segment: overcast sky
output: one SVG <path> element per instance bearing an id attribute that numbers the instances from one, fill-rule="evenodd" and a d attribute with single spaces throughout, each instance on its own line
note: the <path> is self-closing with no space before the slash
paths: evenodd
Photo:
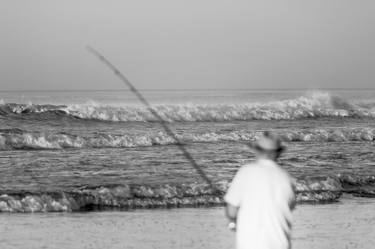
<path id="1" fill-rule="evenodd" d="M 91 45 L 104 54 L 138 87 L 144 89 L 238 89 L 271 88 L 374 88 L 375 76 L 375 0 L 301 0 L 287 1 L 185 0 L 139 0 L 135 1 L 87 0 L 2 0 L 0 12 L 0 90 L 103 89 L 120 89 L 124 86 L 95 58 L 85 50 L 85 45 Z"/>

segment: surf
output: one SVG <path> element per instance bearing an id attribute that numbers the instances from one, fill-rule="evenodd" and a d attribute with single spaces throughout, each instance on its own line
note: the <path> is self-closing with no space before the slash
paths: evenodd
<path id="1" fill-rule="evenodd" d="M 127 148 L 175 145 L 177 143 L 174 138 L 161 131 L 151 131 L 140 134 L 132 133 L 117 134 L 103 133 L 96 133 L 89 136 L 84 136 L 75 134 L 63 133 L 28 131 L 16 128 L 11 129 L 0 129 L 0 150 L 45 150 L 52 149 L 56 150 L 74 148 L 78 149 L 87 148 Z M 375 140 L 375 128 L 368 127 L 348 128 L 345 127 L 341 128 L 323 128 L 317 129 L 281 130 L 276 130 L 275 133 L 279 135 L 284 142 L 334 142 L 357 141 L 370 142 Z M 232 131 L 194 132 L 187 132 L 176 134 L 176 137 L 183 143 L 205 143 L 228 142 L 248 142 L 255 141 L 262 133 L 262 131 L 238 130 Z"/>
<path id="2" fill-rule="evenodd" d="M 166 122 L 214 122 L 237 121 L 264 120 L 288 120 L 309 118 L 332 117 L 342 118 L 349 117 L 362 117 L 375 118 L 375 101 L 367 104 L 350 102 L 326 92 L 313 92 L 293 99 L 265 102 L 267 103 L 253 102 L 249 101 L 244 103 L 206 104 L 187 103 L 173 104 L 158 104 L 153 106 L 153 110 Z M 54 105 L 50 104 L 38 105 L 34 104 L 0 103 L 0 115 L 28 115 L 29 119 L 43 114 L 50 115 L 51 119 L 56 118 L 56 115 L 89 120 L 107 121 L 116 122 L 156 122 L 158 121 L 148 108 L 135 105 L 110 105 L 97 103 L 92 101 L 85 104 Z"/>
<path id="3" fill-rule="evenodd" d="M 86 187 L 79 188 L 69 191 L 47 192 L 49 191 L 35 192 L 21 192 L 13 193 L 9 191 L 0 193 L 0 212 L 63 212 L 86 211 L 94 209 L 101 210 L 119 209 L 126 210 L 130 209 L 149 208 L 191 207 L 214 206 L 224 205 L 223 197 L 215 192 L 207 184 L 199 183 L 191 183 L 189 184 L 168 184 L 156 186 L 146 185 L 129 185 Z M 353 194 L 357 196 L 375 197 L 375 176 L 358 176 L 346 174 L 344 175 L 322 177 L 306 177 L 296 180 L 296 187 L 297 201 L 300 203 L 320 203 L 335 202 L 339 200 L 343 193 Z M 214 183 L 224 194 L 229 185 L 229 181 L 222 181 Z"/>

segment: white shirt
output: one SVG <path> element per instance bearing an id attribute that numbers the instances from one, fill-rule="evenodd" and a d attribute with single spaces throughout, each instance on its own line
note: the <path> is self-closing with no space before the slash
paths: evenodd
<path id="1" fill-rule="evenodd" d="M 261 159 L 253 163 L 242 167 L 235 176 L 229 189 L 224 198 L 226 202 L 239 208 L 237 219 L 236 244 L 237 249 L 286 249 L 290 248 L 291 220 L 292 216 L 290 204 L 295 198 L 292 179 L 286 171 L 282 169 L 272 160 Z"/>

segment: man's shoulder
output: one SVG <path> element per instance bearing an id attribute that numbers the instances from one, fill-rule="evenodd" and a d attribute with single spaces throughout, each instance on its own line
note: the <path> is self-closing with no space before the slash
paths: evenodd
<path id="1" fill-rule="evenodd" d="M 248 163 L 241 166 L 240 170 L 252 170 L 256 169 L 259 165 L 255 162 L 250 162 L 252 163 Z"/>
<path id="2" fill-rule="evenodd" d="M 290 180 L 292 180 L 292 179 L 289 173 L 275 162 L 268 160 L 261 160 L 259 161 L 255 161 L 251 163 L 243 165 L 240 169 L 241 174 L 251 175 L 256 177 L 260 177 L 262 175 L 268 176 L 272 175 Z"/>
<path id="3" fill-rule="evenodd" d="M 242 166 L 241 167 L 239 171 L 242 174 L 251 174 L 251 175 L 259 173 L 263 171 L 263 169 L 261 165 L 256 162 L 251 162 L 253 163 L 249 163 Z"/>
<path id="4" fill-rule="evenodd" d="M 240 168 L 246 171 L 257 171 L 261 170 L 262 171 L 267 168 L 264 166 L 270 165 L 278 167 L 276 166 L 278 166 L 275 162 L 268 160 L 259 160 L 255 161 L 244 165 Z"/>

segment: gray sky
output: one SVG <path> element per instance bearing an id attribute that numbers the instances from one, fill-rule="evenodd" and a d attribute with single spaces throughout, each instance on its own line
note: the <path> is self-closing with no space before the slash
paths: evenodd
<path id="1" fill-rule="evenodd" d="M 101 89 L 122 89 L 122 85 L 100 62 L 85 50 L 85 45 L 91 45 L 103 53 L 119 67 L 136 86 L 143 89 L 201 89 L 304 88 L 374 88 L 375 73 L 375 0 L 311 0 L 277 1 L 259 0 L 255 1 L 187 0 L 139 0 L 135 1 L 87 0 L 3 0 L 0 12 L 0 90 Z"/>

